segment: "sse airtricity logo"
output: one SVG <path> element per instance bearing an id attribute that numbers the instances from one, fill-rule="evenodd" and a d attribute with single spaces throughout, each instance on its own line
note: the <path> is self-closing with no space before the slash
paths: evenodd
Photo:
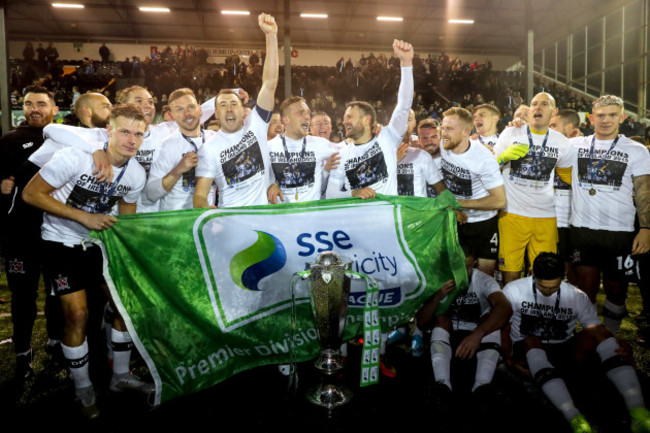
<path id="1" fill-rule="evenodd" d="M 278 238 L 266 232 L 254 230 L 258 235 L 257 241 L 249 247 L 233 256 L 229 268 L 231 277 L 235 284 L 241 288 L 246 290 L 259 291 L 258 283 L 261 279 L 278 271 L 286 264 L 287 258 L 285 247 Z"/>

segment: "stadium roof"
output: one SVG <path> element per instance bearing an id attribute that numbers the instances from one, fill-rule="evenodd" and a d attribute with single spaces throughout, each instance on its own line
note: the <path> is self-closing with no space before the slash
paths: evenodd
<path id="1" fill-rule="evenodd" d="M 51 0 L 5 0 L 7 40 L 54 41 L 159 42 L 220 45 L 231 47 L 260 46 L 261 42 L 256 16 L 262 11 L 275 15 L 281 29 L 279 34 L 281 46 L 288 21 L 291 46 L 301 48 L 384 49 L 396 38 L 410 41 L 419 51 L 469 53 L 492 55 L 524 55 L 526 48 L 527 16 L 535 34 L 535 46 L 541 47 L 631 1 L 627 0 L 332 0 L 325 1 L 290 0 Z M 52 7 L 55 2 L 83 4 L 84 8 L 76 9 Z M 170 12 L 144 12 L 139 7 L 168 7 Z M 223 15 L 222 10 L 248 10 L 250 15 Z M 302 18 L 301 13 L 327 14 L 327 18 Z M 403 21 L 378 21 L 377 16 L 401 17 Z M 451 24 L 448 19 L 474 20 L 474 24 Z M 288 6 L 290 19 L 285 20 L 285 6 Z"/>

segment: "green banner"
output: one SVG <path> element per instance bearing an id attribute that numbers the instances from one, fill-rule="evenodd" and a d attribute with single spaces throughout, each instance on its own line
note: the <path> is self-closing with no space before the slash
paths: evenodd
<path id="1" fill-rule="evenodd" d="M 119 311 L 123 315 L 135 344 L 147 363 L 156 384 L 156 404 L 210 387 L 239 372 L 261 365 L 306 361 L 315 357 L 319 348 L 318 337 L 311 311 L 308 284 L 298 285 L 292 295 L 291 281 L 294 274 L 309 268 L 321 252 L 332 250 L 352 262 L 352 271 L 373 277 L 379 284 L 378 308 L 382 333 L 408 321 L 427 298 L 449 279 L 455 278 L 459 292 L 467 288 L 464 254 L 458 244 L 455 210 L 460 207 L 452 194 L 446 191 L 438 198 L 379 196 L 376 200 L 340 199 L 256 207 L 164 212 L 123 216 L 111 230 L 90 233 L 104 251 L 104 275 Z M 352 286 L 344 339 L 362 335 L 364 330 L 365 282 Z M 447 308 L 457 293 L 453 293 L 440 304 L 441 312 Z"/>

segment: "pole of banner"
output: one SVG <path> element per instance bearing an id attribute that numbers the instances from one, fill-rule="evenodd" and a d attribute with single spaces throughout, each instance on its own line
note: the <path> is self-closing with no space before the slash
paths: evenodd
<path id="1" fill-rule="evenodd" d="M 284 14 L 284 69 L 285 95 L 285 99 L 286 99 L 292 96 L 291 81 L 291 50 L 290 13 L 290 0 L 284 0 L 284 6 L 283 10 Z"/>
<path id="2" fill-rule="evenodd" d="M 527 38 L 526 49 L 526 83 L 527 85 L 526 90 L 527 100 L 529 104 L 533 97 L 534 87 L 534 43 L 533 16 L 532 0 L 527 0 L 525 9 L 526 21 L 526 34 Z"/>

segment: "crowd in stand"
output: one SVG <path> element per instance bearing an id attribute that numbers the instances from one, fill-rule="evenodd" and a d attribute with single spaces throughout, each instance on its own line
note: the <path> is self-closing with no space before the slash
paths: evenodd
<path id="1" fill-rule="evenodd" d="M 115 102 L 116 91 L 111 79 L 120 78 L 144 79 L 144 86 L 152 93 L 158 113 L 166 103 L 168 95 L 176 88 L 191 88 L 202 103 L 215 96 L 220 88 L 246 88 L 254 95 L 261 85 L 264 53 L 253 52 L 248 58 L 234 54 L 226 58 L 223 63 L 208 63 L 208 54 L 204 48 L 166 46 L 162 51 L 152 47 L 150 56 L 142 59 L 138 56 L 127 57 L 122 61 L 110 60 L 110 52 L 104 43 L 100 48 L 101 61 L 85 58 L 81 60 L 60 60 L 53 42 L 44 49 L 40 43 L 36 58 L 31 43 L 27 43 L 22 60 L 16 59 L 11 60 L 10 86 L 13 109 L 21 109 L 23 88 L 37 82 L 54 91 L 57 104 L 63 110 L 72 105 L 75 89 L 82 93 L 89 91 L 104 93 L 111 102 Z M 443 111 L 452 106 L 460 106 L 471 111 L 474 106 L 488 102 L 496 106 L 501 110 L 500 130 L 511 121 L 515 110 L 524 103 L 526 76 L 520 71 L 495 71 L 489 59 L 482 61 L 464 62 L 443 52 L 439 55 L 414 56 L 415 95 L 413 106 L 417 121 L 429 117 L 441 119 Z M 350 100 L 370 101 L 376 110 L 379 123 L 386 123 L 395 103 L 399 81 L 399 64 L 394 56 L 372 53 L 361 55 L 356 62 L 342 57 L 334 66 L 292 66 L 292 93 L 304 97 L 314 110 L 327 112 L 333 120 L 333 141 L 344 136 L 342 121 L 346 103 Z M 585 99 L 569 89 L 553 84 L 536 82 L 534 92 L 547 91 L 556 96 L 558 105 L 578 111 L 589 111 L 589 105 Z M 284 80 L 280 80 L 276 96 L 284 94 Z M 631 135 L 644 135 L 645 126 L 638 124 L 638 131 Z M 75 67 L 73 72 L 64 73 L 64 65 Z M 584 132 L 588 132 L 588 120 L 583 126 Z M 280 65 L 280 75 L 284 75 L 284 67 Z"/>

